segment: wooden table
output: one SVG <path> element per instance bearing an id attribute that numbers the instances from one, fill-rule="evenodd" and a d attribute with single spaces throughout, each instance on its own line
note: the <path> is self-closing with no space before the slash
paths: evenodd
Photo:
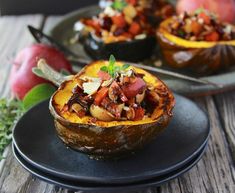
<path id="1" fill-rule="evenodd" d="M 234 165 L 235 161 L 235 91 L 213 96 L 204 97 L 193 99 L 197 104 L 206 111 L 207 111 L 209 116 L 212 132 L 207 150 L 201 161 L 191 170 L 182 176 L 160 187 L 147 190 L 144 192 L 153 193 L 235 193 L 235 169 Z M 12 16 L 0 17 L 0 97 L 4 97 L 9 96 L 10 92 L 8 77 L 12 64 L 11 62 L 17 52 L 25 46 L 33 42 L 33 40 L 26 28 L 27 24 L 42 28 L 47 31 L 48 27 L 61 17 L 45 17 L 41 15 L 27 15 L 18 17 Z M 54 185 L 48 184 L 34 177 L 22 168 L 13 157 L 10 145 L 6 151 L 6 159 L 1 162 L 0 181 L 0 193 L 67 193 L 71 191 L 56 187 Z"/>

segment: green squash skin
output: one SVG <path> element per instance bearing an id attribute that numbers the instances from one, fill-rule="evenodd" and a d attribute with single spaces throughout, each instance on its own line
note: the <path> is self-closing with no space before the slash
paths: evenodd
<path id="1" fill-rule="evenodd" d="M 90 35 L 89 35 L 84 39 L 83 43 L 85 51 L 94 59 L 96 60 L 105 59 L 105 60 L 109 58 L 111 54 L 113 54 L 117 60 L 136 62 L 141 61 L 150 57 L 151 57 L 152 54 L 156 45 L 156 39 L 154 36 L 150 36 L 144 39 L 139 40 L 125 41 L 113 43 L 106 44 L 101 41 L 100 39 L 94 38 Z"/>
<path id="2" fill-rule="evenodd" d="M 235 56 L 235 46 L 218 44 L 212 47 L 208 48 L 186 48 L 175 44 L 166 39 L 162 34 L 158 32 L 157 34 L 159 45 L 160 45 L 162 54 L 167 64 L 171 67 L 178 69 L 186 69 L 192 73 L 196 75 L 209 75 L 213 74 L 217 72 L 224 71 L 229 69 L 229 67 L 234 66 Z M 189 43 L 190 45 L 190 40 Z"/>
<path id="3" fill-rule="evenodd" d="M 142 148 L 147 144 L 156 138 L 159 134 L 165 130 L 171 119 L 172 115 L 168 113 L 165 113 L 154 122 L 145 124 L 135 125 L 120 125 L 107 128 L 89 124 L 84 124 L 72 123 L 68 121 L 59 115 L 56 111 L 53 106 L 53 102 L 51 100 L 49 106 L 50 111 L 54 118 L 55 128 L 59 137 L 63 142 L 67 146 L 77 151 L 87 154 L 90 158 L 98 160 L 102 160 L 119 159 L 125 157 L 134 153 Z M 171 105 L 174 107 L 174 100 Z"/>
<path id="4" fill-rule="evenodd" d="M 63 142 L 68 146 L 75 150 L 88 154 L 90 158 L 96 159 L 100 159 L 104 160 L 109 159 L 118 159 L 127 155 L 135 152 L 154 139 L 166 128 L 170 119 L 168 117 L 162 116 L 159 121 L 151 124 L 138 125 L 132 126 L 117 126 L 109 128 L 103 128 L 95 126 L 87 125 L 67 125 L 59 120 L 55 120 L 55 125 L 58 135 Z"/>

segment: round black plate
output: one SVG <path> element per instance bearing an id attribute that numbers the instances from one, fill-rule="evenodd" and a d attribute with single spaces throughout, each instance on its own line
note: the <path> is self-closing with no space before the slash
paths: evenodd
<path id="1" fill-rule="evenodd" d="M 15 127 L 13 134 L 13 139 L 20 154 L 30 163 L 39 169 L 58 177 L 86 182 L 109 184 L 120 183 L 118 184 L 130 183 L 144 180 L 159 176 L 168 173 L 177 169 L 188 162 L 198 154 L 207 142 L 210 131 L 208 118 L 204 112 L 193 102 L 176 94 L 176 105 L 173 118 L 167 129 L 149 145 L 139 152 L 124 159 L 116 161 L 98 161 L 89 159 L 85 154 L 79 153 L 65 146 L 57 136 L 54 126 L 53 119 L 50 115 L 48 108 L 48 101 L 43 102 L 29 110 L 20 120 Z"/>
<path id="2" fill-rule="evenodd" d="M 77 191 L 78 190 L 83 192 L 100 193 L 120 193 L 125 192 L 138 191 L 146 189 L 152 187 L 156 187 L 173 179 L 183 174 L 189 170 L 195 165 L 196 165 L 201 158 L 205 151 L 207 143 L 202 149 L 197 156 L 184 166 L 169 174 L 157 177 L 150 180 L 144 181 L 143 183 L 139 183 L 124 185 L 101 185 L 87 184 L 82 182 L 76 181 L 70 181 L 66 179 L 55 177 L 42 171 L 31 165 L 26 161 L 21 156 L 13 144 L 13 151 L 14 155 L 19 163 L 28 171 L 40 179 L 49 183 L 53 184 L 69 189 Z"/>

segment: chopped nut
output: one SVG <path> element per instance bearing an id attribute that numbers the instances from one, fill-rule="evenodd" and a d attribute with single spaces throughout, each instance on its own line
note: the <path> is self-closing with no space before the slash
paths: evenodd
<path id="1" fill-rule="evenodd" d="M 111 79 L 104 81 L 101 86 L 103 87 L 107 87 L 111 85 L 113 81 L 112 77 Z"/>
<path id="2" fill-rule="evenodd" d="M 145 90 L 143 93 L 139 94 L 136 95 L 136 101 L 139 105 L 144 99 L 145 95 Z"/>
<path id="3" fill-rule="evenodd" d="M 154 91 L 153 90 L 149 92 L 150 95 L 155 102 L 158 102 L 160 99 L 159 95 Z"/>
<path id="4" fill-rule="evenodd" d="M 196 36 L 193 36 L 191 37 L 190 38 L 191 41 L 196 41 L 197 37 L 196 39 Z"/>
<path id="5" fill-rule="evenodd" d="M 205 30 L 211 32 L 213 31 L 213 27 L 206 25 L 204 25 Z"/>
<path id="6" fill-rule="evenodd" d="M 74 112 L 78 113 L 82 110 L 83 110 L 82 106 L 76 103 L 72 105 L 71 108 Z"/>
<path id="7" fill-rule="evenodd" d="M 129 109 L 130 110 L 126 112 L 127 118 L 129 120 L 133 120 L 135 117 L 135 112 L 134 108 L 130 107 Z"/>
<path id="8" fill-rule="evenodd" d="M 135 7 L 129 4 L 130 5 L 126 6 L 123 10 L 123 13 L 127 16 L 131 18 L 134 18 L 137 14 L 137 12 L 135 8 L 133 8 Z"/>
<path id="9" fill-rule="evenodd" d="M 138 34 L 140 35 L 136 35 L 135 38 L 136 39 L 145 39 L 147 37 L 146 34 Z"/>
<path id="10" fill-rule="evenodd" d="M 128 16 L 125 16 L 125 19 L 129 25 L 130 24 L 134 21 L 133 20 L 131 17 Z"/>
<path id="11" fill-rule="evenodd" d="M 186 19 L 186 23 L 184 27 L 183 27 L 186 33 L 191 33 L 192 31 L 192 21 L 190 19 Z"/>
<path id="12" fill-rule="evenodd" d="M 154 62 L 154 65 L 157 67 L 161 67 L 162 65 L 162 61 L 160 60 L 158 60 Z"/>
<path id="13" fill-rule="evenodd" d="M 174 29 L 179 29 L 177 28 L 181 25 L 180 24 L 179 22 L 174 22 L 173 24 L 172 22 L 171 28 Z"/>
<path id="14" fill-rule="evenodd" d="M 199 18 L 198 21 L 199 24 L 204 24 L 204 20 L 201 18 Z"/>

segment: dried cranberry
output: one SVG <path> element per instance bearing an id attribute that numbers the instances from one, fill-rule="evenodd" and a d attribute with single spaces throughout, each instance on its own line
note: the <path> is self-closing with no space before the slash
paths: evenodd
<path id="1" fill-rule="evenodd" d="M 117 28 L 115 32 L 114 33 L 113 32 L 114 36 L 120 36 L 121 35 L 126 31 L 122 28 Z"/>
<path id="2" fill-rule="evenodd" d="M 223 35 L 224 34 L 223 27 L 221 25 L 217 25 L 216 24 L 215 29 L 220 35 Z"/>
<path id="3" fill-rule="evenodd" d="M 109 17 L 104 17 L 102 23 L 101 24 L 102 28 L 109 31 L 113 23 L 111 18 Z"/>

